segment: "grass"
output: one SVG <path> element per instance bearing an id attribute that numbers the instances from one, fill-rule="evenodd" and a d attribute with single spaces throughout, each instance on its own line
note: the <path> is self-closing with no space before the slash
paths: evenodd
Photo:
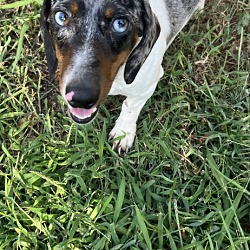
<path id="1" fill-rule="evenodd" d="M 49 81 L 44 58 L 44 50 L 39 31 L 39 12 L 41 1 L 1 1 L 0 7 L 0 156 L 0 249 L 113 249 L 162 249 L 166 250 L 203 249 L 240 249 L 249 250 L 250 234 L 250 66 L 250 6 L 248 0 L 236 1 L 208 1 L 204 13 L 193 19 L 168 50 L 164 62 L 165 74 L 154 95 L 146 104 L 139 119 L 135 145 L 128 155 L 120 156 L 113 151 L 108 140 L 108 133 L 119 113 L 120 101 L 117 97 L 109 98 L 95 121 L 84 127 L 73 124 L 69 118 L 56 84 Z"/>

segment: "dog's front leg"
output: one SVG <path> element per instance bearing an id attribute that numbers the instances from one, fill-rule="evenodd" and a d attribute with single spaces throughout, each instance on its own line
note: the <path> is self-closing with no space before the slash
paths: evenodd
<path id="1" fill-rule="evenodd" d="M 114 127 L 110 133 L 110 138 L 114 138 L 113 147 L 113 149 L 117 149 L 120 154 L 122 150 L 123 151 L 127 153 L 130 148 L 132 147 L 136 132 L 137 122 L 137 120 L 141 110 L 145 104 L 148 99 L 140 99 L 133 97 L 127 97 L 124 101 L 122 107 L 122 109 L 120 115 L 116 121 L 116 123 Z"/>
<path id="2" fill-rule="evenodd" d="M 122 81 L 117 81 L 112 88 L 110 94 L 113 95 L 122 95 L 128 97 L 123 101 L 121 112 L 118 118 L 114 127 L 110 133 L 110 139 L 114 139 L 113 145 L 113 149 L 117 149 L 120 154 L 122 151 L 127 153 L 133 144 L 136 132 L 137 122 L 138 117 L 143 107 L 149 98 L 152 96 L 159 81 L 163 75 L 164 72 L 161 64 L 157 71 L 157 66 L 146 78 L 144 77 L 145 73 L 143 72 L 137 79 L 133 84 L 129 85 Z M 145 71 L 149 72 L 148 68 Z"/>

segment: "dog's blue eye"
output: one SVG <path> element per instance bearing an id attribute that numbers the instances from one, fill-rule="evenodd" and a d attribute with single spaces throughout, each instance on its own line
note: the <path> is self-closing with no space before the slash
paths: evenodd
<path id="1" fill-rule="evenodd" d="M 113 28 L 115 32 L 122 33 L 126 31 L 128 27 L 128 21 L 126 19 L 122 18 L 118 19 L 116 19 L 113 23 Z"/>
<path id="2" fill-rule="evenodd" d="M 68 17 L 66 13 L 60 11 L 56 13 L 55 16 L 55 20 L 57 24 L 61 26 L 65 26 L 65 21 L 66 21 Z"/>

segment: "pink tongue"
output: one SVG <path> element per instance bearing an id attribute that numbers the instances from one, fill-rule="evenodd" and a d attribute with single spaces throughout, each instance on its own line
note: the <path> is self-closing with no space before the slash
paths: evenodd
<path id="1" fill-rule="evenodd" d="M 85 119 L 89 117 L 96 111 L 96 107 L 90 108 L 92 109 L 76 108 L 70 107 L 70 110 L 71 114 L 72 114 L 77 117 L 81 119 Z M 75 93 L 72 91 L 65 95 L 67 101 L 71 102 Z"/>
<path id="2" fill-rule="evenodd" d="M 84 119 L 90 117 L 96 110 L 96 108 L 94 107 L 90 109 L 78 108 L 72 108 L 71 106 L 70 111 L 73 115 L 78 117 L 79 118 Z"/>

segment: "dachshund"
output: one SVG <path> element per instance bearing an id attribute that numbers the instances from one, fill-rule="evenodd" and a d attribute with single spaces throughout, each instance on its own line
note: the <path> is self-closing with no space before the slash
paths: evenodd
<path id="1" fill-rule="evenodd" d="M 43 39 L 49 75 L 53 79 L 57 77 L 60 87 L 60 91 L 68 106 L 71 118 L 77 123 L 82 124 L 90 123 L 96 116 L 100 106 L 105 100 L 108 95 L 122 95 L 126 97 L 122 105 L 121 112 L 113 128 L 110 133 L 110 137 L 114 139 L 113 149 L 126 152 L 132 147 L 136 132 L 137 120 L 141 110 L 146 102 L 152 95 L 163 73 L 162 63 L 165 52 L 171 43 L 196 11 L 203 9 L 206 0 L 44 0 L 41 12 L 41 31 Z"/>

